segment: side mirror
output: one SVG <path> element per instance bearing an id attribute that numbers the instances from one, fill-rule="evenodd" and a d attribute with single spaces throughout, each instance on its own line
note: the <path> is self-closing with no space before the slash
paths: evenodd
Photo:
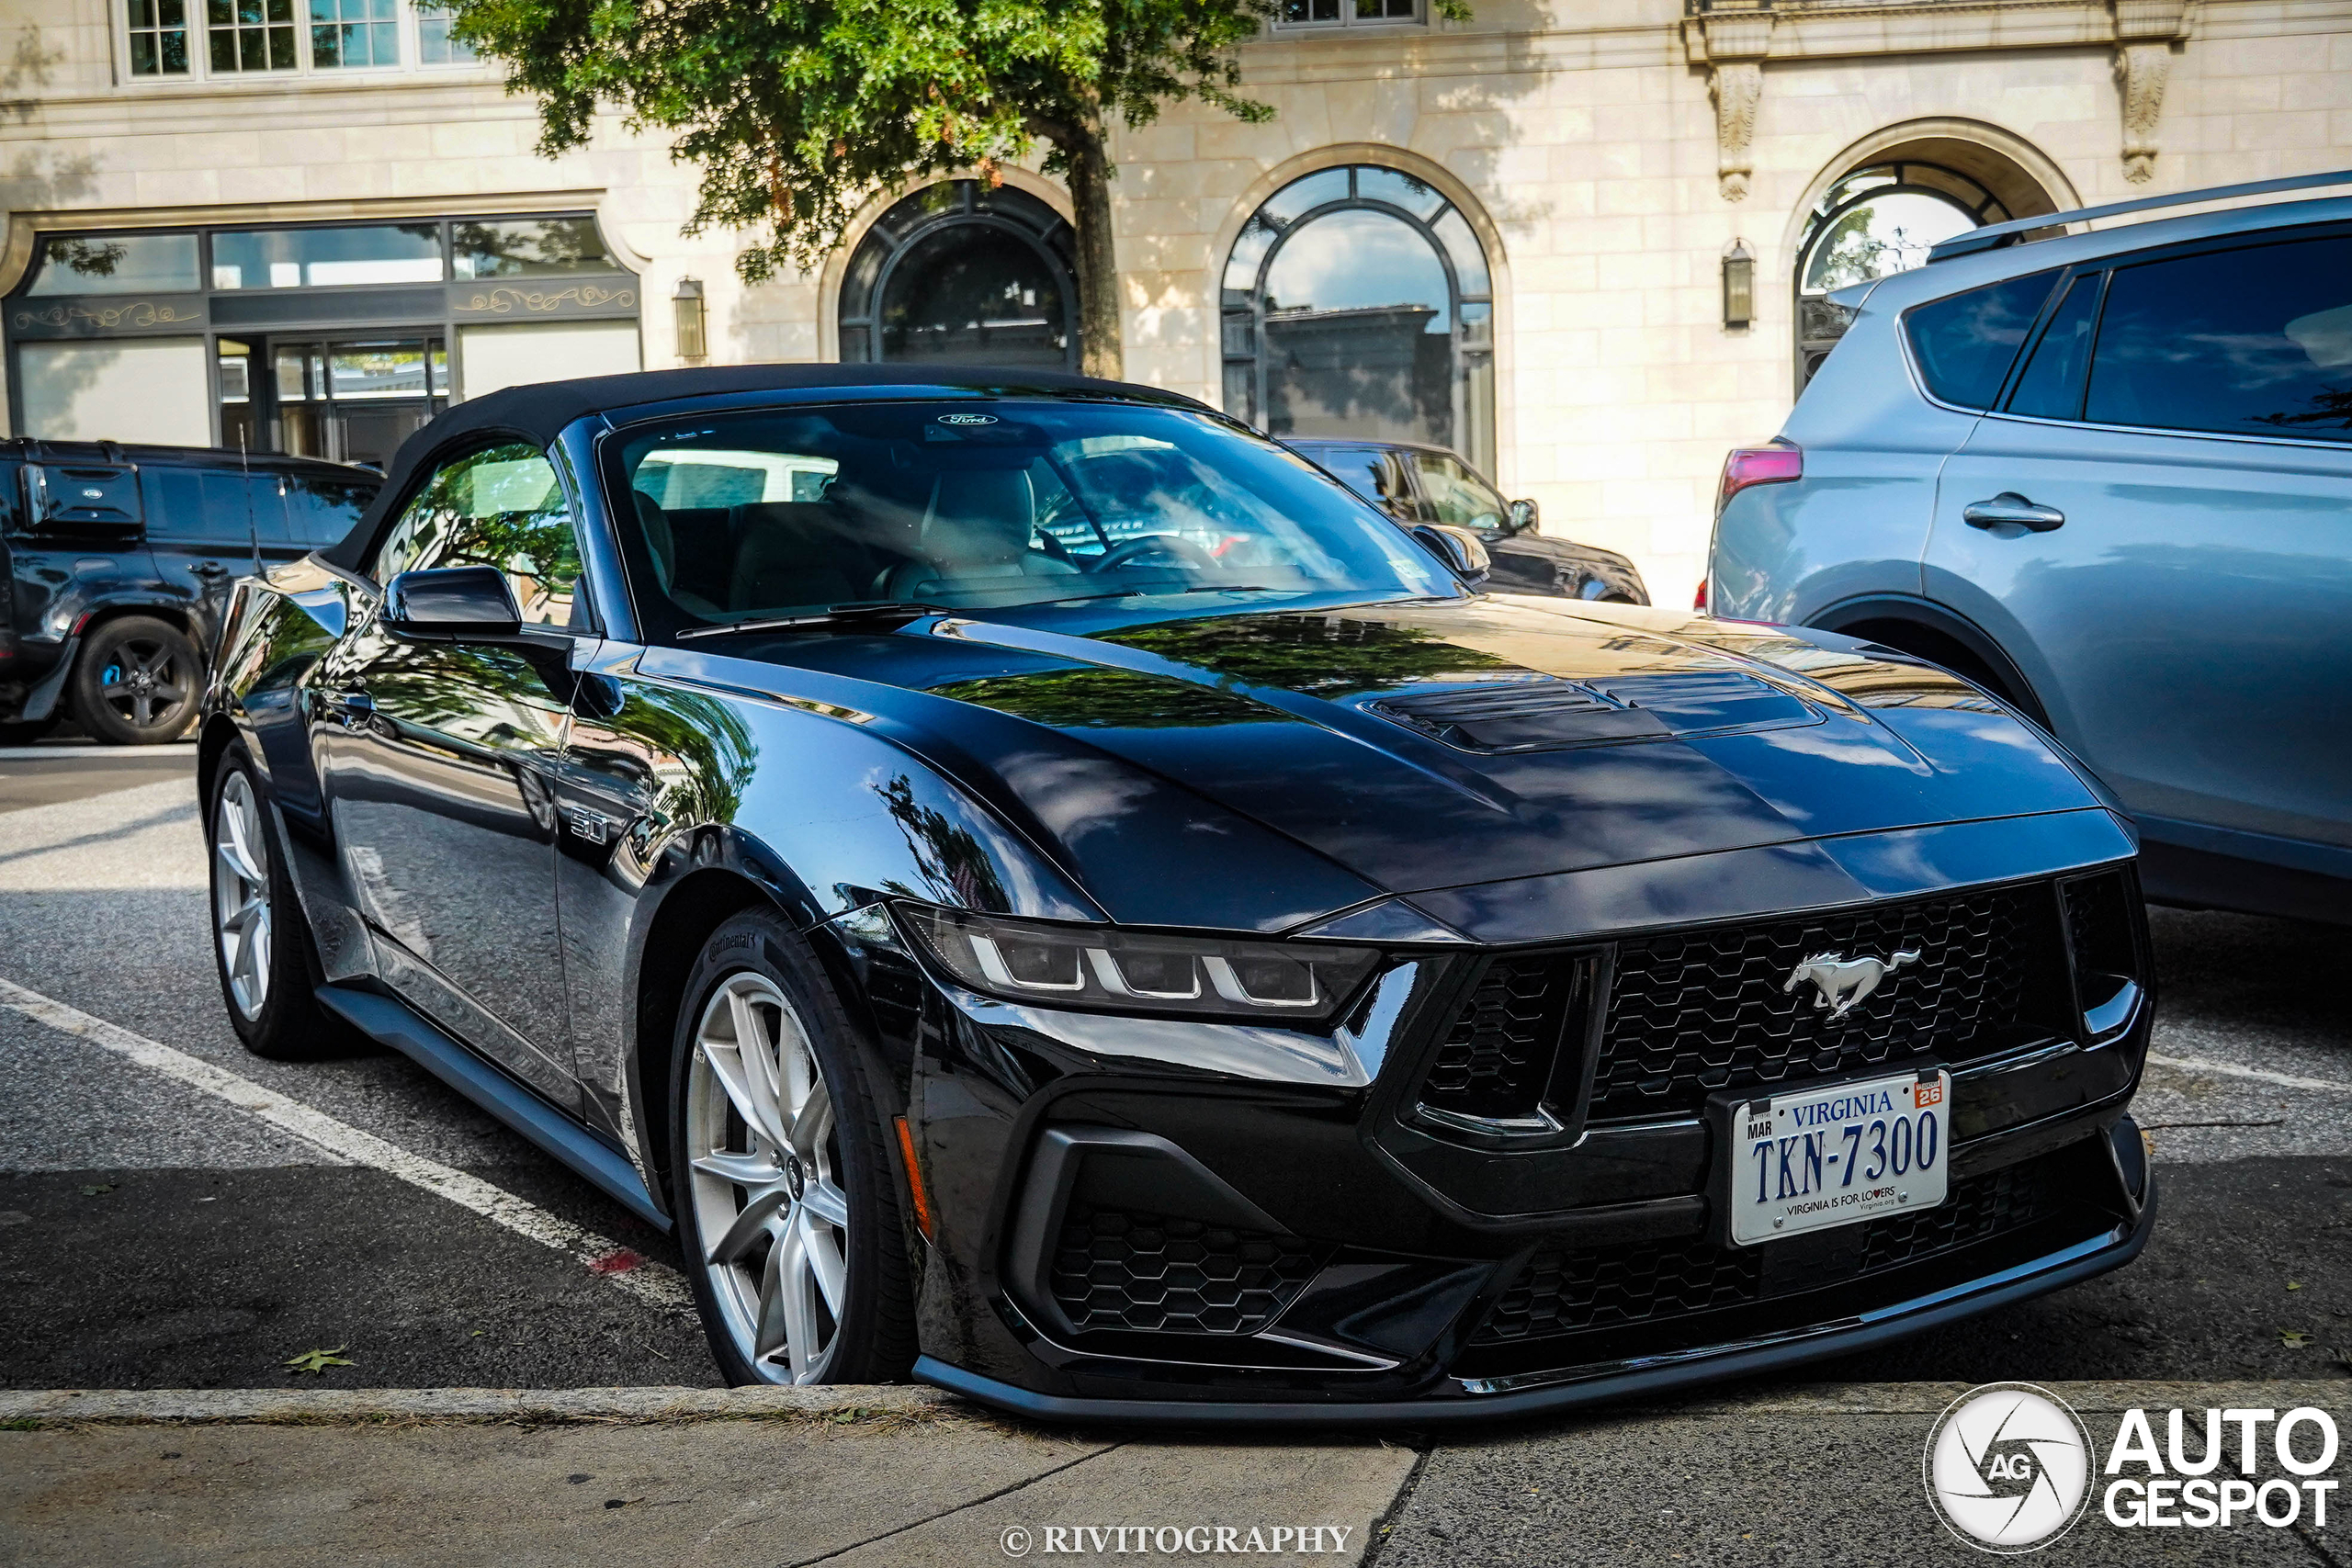
<path id="1" fill-rule="evenodd" d="M 389 634 L 409 640 L 452 642 L 513 639 L 520 634 L 520 614 L 511 586 L 503 573 L 487 565 L 405 571 L 394 577 L 387 588 L 381 624 Z"/>
<path id="2" fill-rule="evenodd" d="M 1488 553 L 1474 530 L 1446 525 L 1423 524 L 1411 528 L 1412 536 L 1468 585 L 1475 587 L 1484 582 L 1489 575 L 1491 565 Z"/>
<path id="3" fill-rule="evenodd" d="M 1539 533 L 1540 513 L 1537 502 L 1532 499 L 1520 499 L 1509 502 L 1508 530 L 1511 535 Z"/>

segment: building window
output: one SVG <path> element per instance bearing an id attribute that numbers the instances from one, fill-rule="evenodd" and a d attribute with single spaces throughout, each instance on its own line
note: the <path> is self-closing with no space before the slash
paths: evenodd
<path id="1" fill-rule="evenodd" d="M 199 288 L 197 236 L 189 233 L 146 234 L 141 233 L 57 235 L 40 241 L 38 270 L 23 292 L 31 297 L 192 291 Z"/>
<path id="2" fill-rule="evenodd" d="M 421 3 L 416 6 L 419 44 L 418 58 L 422 64 L 445 64 L 472 62 L 476 57 L 471 46 L 453 37 L 451 32 L 453 18 L 450 12 L 440 6 Z"/>
<path id="3" fill-rule="evenodd" d="M 1421 0 L 1281 0 L 1279 15 L 1274 25 L 1278 30 L 1326 29 L 1340 27 L 1420 22 L 1423 15 Z"/>
<path id="4" fill-rule="evenodd" d="M 908 196 L 886 211 L 853 254 L 845 276 L 840 304 L 840 355 L 843 362 L 905 361 L 1075 367 L 1079 353 L 1074 237 L 1069 224 L 1046 203 L 1019 190 L 961 179 Z"/>
<path id="5" fill-rule="evenodd" d="M 398 21 L 394 0 L 309 0 L 312 63 L 318 69 L 393 66 L 399 64 Z"/>
<path id="6" fill-rule="evenodd" d="M 2007 220 L 2012 213 L 1978 181 L 1939 164 L 1905 161 L 1869 165 L 1844 175 L 1820 198 L 1808 222 L 1796 269 L 1797 385 L 1801 392 L 1844 332 L 1851 314 L 1826 298 L 1834 290 L 1920 266 L 1933 245 L 1975 227 Z"/>
<path id="7" fill-rule="evenodd" d="M 1482 471 L 1493 472 L 1495 434 L 1492 296 L 1487 258 L 1464 215 L 1430 185 L 1396 170 L 1359 164 L 1309 174 L 1275 193 L 1247 222 L 1227 261 L 1221 290 L 1226 411 L 1273 434 L 1414 441 L 1453 449 Z"/>
<path id="8" fill-rule="evenodd" d="M 133 76 L 187 75 L 189 71 L 187 13 L 188 0 L 127 0 L 129 58 Z"/>
<path id="9" fill-rule="evenodd" d="M 209 69 L 217 74 L 294 70 L 298 63 L 293 0 L 206 0 Z"/>

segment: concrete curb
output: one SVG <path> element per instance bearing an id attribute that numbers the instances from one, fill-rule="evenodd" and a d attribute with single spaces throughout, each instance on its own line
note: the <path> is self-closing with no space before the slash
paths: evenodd
<path id="1" fill-rule="evenodd" d="M 689 1422 L 788 1418 L 846 1421 L 943 1421 L 984 1416 L 982 1409 L 936 1389 L 910 1385 L 843 1385 L 804 1388 L 372 1389 L 0 1391 L 0 1427 L 25 1429 L 98 1424 L 356 1425 L 409 1421 L 534 1424 Z M 1826 1416 L 1938 1414 L 1971 1386 L 1954 1382 L 1807 1386 L 1660 1405 L 1631 1405 L 1593 1412 L 1579 1421 L 1774 1415 Z M 2054 1382 L 2041 1385 L 2081 1413 L 2116 1413 L 2131 1408 L 2352 1408 L 2352 1379 L 2326 1381 L 2173 1382 Z"/>
<path id="2" fill-rule="evenodd" d="M 349 1425 L 412 1421 L 553 1424 L 605 1424 L 789 1418 L 846 1420 L 937 1420 L 980 1414 L 977 1408 L 935 1389 L 903 1385 L 843 1385 L 803 1388 L 694 1389 L 680 1387 L 515 1390 L 483 1389 L 94 1390 L 0 1391 L 0 1427 L 22 1429 L 100 1424 L 171 1423 L 283 1425 Z"/>

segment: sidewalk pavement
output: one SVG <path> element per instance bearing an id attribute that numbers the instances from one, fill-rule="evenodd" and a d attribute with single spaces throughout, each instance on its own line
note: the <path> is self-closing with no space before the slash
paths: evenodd
<path id="1" fill-rule="evenodd" d="M 1916 1564 L 1984 1562 L 1943 1532 L 1922 1497 L 1919 1456 L 1928 1427 L 1962 1385 L 1896 1383 L 1766 1390 L 1666 1408 L 1608 1412 L 1573 1422 L 1450 1433 L 1434 1445 L 1408 1434 L 1312 1439 L 1057 1429 L 1009 1422 L 928 1389 L 0 1392 L 0 1562 L 141 1564 L 731 1564 L 760 1568 L 906 1568 L 1093 1561 L 1363 1562 L 1396 1568 L 1430 1564 Z M 2334 1512 L 2326 1528 L 2123 1530 L 2103 1522 L 2095 1504 L 2083 1523 L 2036 1558 L 2047 1564 L 2346 1564 Z M 2123 1410 L 2173 1408 L 2324 1408 L 2352 1434 L 2352 1381 L 2312 1382 L 2054 1384 L 2106 1452 Z"/>

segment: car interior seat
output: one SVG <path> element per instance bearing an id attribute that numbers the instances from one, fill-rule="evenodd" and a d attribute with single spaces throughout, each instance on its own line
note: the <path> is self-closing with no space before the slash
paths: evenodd
<path id="1" fill-rule="evenodd" d="M 919 558 L 897 567 L 884 576 L 885 597 L 915 601 L 958 590 L 1016 586 L 1024 577 L 1079 576 L 1079 569 L 1056 554 L 1033 547 L 1035 500 L 1029 475 L 1023 468 L 944 469 L 934 478 L 918 535 Z"/>
<path id="2" fill-rule="evenodd" d="M 728 527 L 737 545 L 728 599 L 729 609 L 738 611 L 827 604 L 862 599 L 879 567 L 870 549 L 851 534 L 848 517 L 828 502 L 743 503 L 729 509 Z"/>

